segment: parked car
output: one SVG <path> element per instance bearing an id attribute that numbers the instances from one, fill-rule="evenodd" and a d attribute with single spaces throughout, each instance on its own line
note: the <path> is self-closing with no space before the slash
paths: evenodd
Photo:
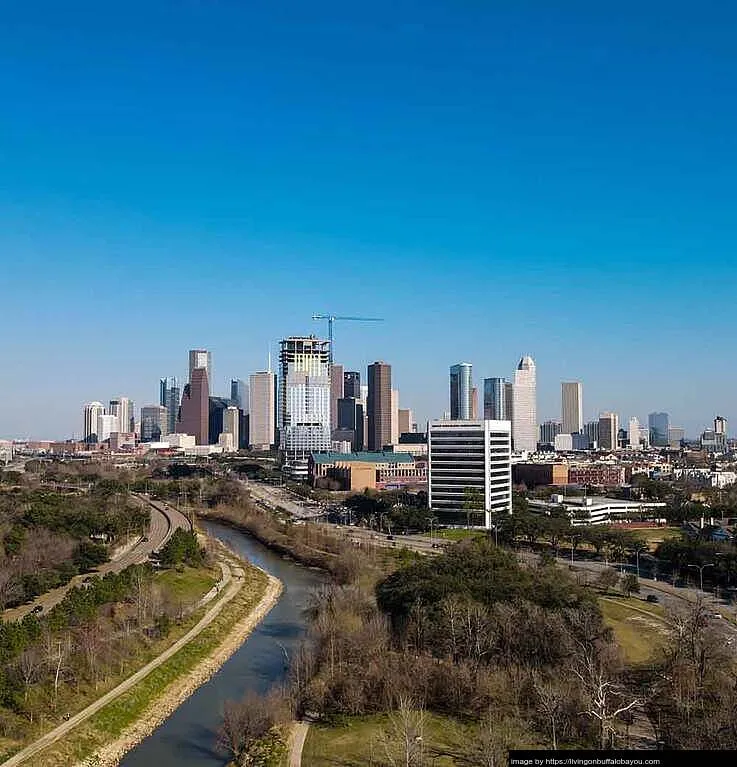
<path id="1" fill-rule="evenodd" d="M 646 601 L 651 603 L 655 603 L 659 602 L 659 598 L 657 595 L 653 594 L 648 594 L 646 598 Z"/>

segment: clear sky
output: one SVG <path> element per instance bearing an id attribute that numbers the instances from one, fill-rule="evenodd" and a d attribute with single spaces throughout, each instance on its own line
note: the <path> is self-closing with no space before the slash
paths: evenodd
<path id="1" fill-rule="evenodd" d="M 212 349 L 216 393 L 225 393 L 227 381 L 265 367 L 266 349 L 284 335 L 325 331 L 310 315 L 322 311 L 385 317 L 381 325 L 336 324 L 336 360 L 362 370 L 374 359 L 390 361 L 403 405 L 425 420 L 448 410 L 448 366 L 472 361 L 475 377 L 510 376 L 521 354 L 533 354 L 538 366 L 539 418 L 560 417 L 560 380 L 583 380 L 585 417 L 615 409 L 622 419 L 662 409 L 694 436 L 719 412 L 736 424 L 734 324 L 737 281 L 737 4 L 726 2 L 605 2 L 377 0 L 373 3 L 218 0 L 95 2 L 4 2 L 0 47 L 0 437 L 79 437 L 82 402 L 127 394 L 140 405 L 156 401 L 158 377 L 186 372 L 188 347 Z"/>

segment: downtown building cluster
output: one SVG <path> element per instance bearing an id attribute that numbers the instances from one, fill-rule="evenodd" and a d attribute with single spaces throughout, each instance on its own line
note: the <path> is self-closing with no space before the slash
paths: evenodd
<path id="1" fill-rule="evenodd" d="M 367 366 L 366 371 L 349 370 L 334 361 L 331 341 L 308 335 L 281 339 L 277 366 L 232 380 L 226 397 L 212 394 L 212 353 L 204 348 L 189 351 L 187 377 L 164 377 L 159 380 L 158 402 L 142 406 L 136 418 L 134 403 L 126 396 L 84 405 L 82 439 L 74 450 L 107 453 L 157 451 L 165 455 L 204 456 L 247 449 L 277 458 L 285 475 L 330 490 L 400 489 L 427 492 L 430 511 L 439 524 L 470 524 L 490 527 L 495 514 L 512 512 L 512 486 L 567 485 L 604 488 L 624 485 L 634 471 L 650 470 L 649 455 L 661 469 L 658 453 L 683 447 L 684 431 L 672 425 L 668 413 L 652 412 L 645 427 L 633 416 L 622 429 L 617 412 L 605 411 L 592 420 L 584 420 L 583 385 L 579 380 L 561 382 L 560 419 L 538 423 L 537 370 L 533 357 L 522 355 L 511 377 L 484 377 L 480 391 L 474 384 L 472 363 L 462 362 L 449 367 L 449 409 L 419 430 L 410 409 L 401 407 L 390 364 L 380 359 Z M 728 451 L 727 420 L 717 415 L 712 427 L 702 433 L 699 446 L 713 456 Z M 724 471 L 713 481 L 726 482 Z"/>

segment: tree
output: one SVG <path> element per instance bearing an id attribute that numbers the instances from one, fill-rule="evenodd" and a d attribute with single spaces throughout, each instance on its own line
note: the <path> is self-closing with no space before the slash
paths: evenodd
<path id="1" fill-rule="evenodd" d="M 419 767 L 423 764 L 424 748 L 424 735 L 427 715 L 423 708 L 416 706 L 412 699 L 402 696 L 398 702 L 397 709 L 389 717 L 388 725 L 383 740 L 387 758 L 392 767 Z"/>
<path id="2" fill-rule="evenodd" d="M 636 575 L 632 573 L 627 573 L 621 578 L 620 585 L 622 590 L 626 597 L 630 597 L 632 593 L 640 593 L 640 588 L 639 581 Z"/>
<path id="3" fill-rule="evenodd" d="M 550 727 L 551 742 L 553 750 L 557 750 L 558 740 L 558 726 L 564 710 L 565 695 L 558 682 L 545 679 L 537 672 L 532 678 L 532 682 L 538 708 L 546 718 Z"/>
<path id="4" fill-rule="evenodd" d="M 466 487 L 464 491 L 464 498 L 463 507 L 466 512 L 467 523 L 467 527 L 472 527 L 472 521 L 474 525 L 478 523 L 480 514 L 483 514 L 484 508 L 484 497 L 482 491 L 471 487 Z"/>
<path id="5" fill-rule="evenodd" d="M 597 586 L 601 588 L 606 593 L 612 588 L 617 585 L 619 578 L 617 571 L 612 568 L 604 568 L 598 576 L 595 582 Z"/>

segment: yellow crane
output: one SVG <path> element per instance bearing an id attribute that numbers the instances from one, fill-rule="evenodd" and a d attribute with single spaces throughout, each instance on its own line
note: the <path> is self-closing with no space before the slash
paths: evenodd
<path id="1" fill-rule="evenodd" d="M 330 344 L 330 364 L 333 365 L 333 325 L 334 321 L 378 322 L 384 321 L 383 318 L 376 318 L 349 316 L 343 316 L 328 314 L 317 314 L 317 313 L 312 316 L 313 320 L 328 320 L 328 332 Z"/>

